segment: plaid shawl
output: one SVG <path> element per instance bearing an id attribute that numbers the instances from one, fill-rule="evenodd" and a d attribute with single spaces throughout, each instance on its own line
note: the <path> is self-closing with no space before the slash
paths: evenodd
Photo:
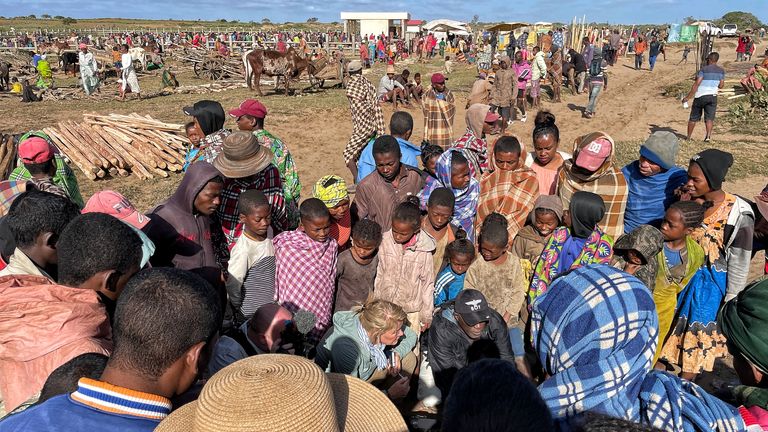
<path id="1" fill-rule="evenodd" d="M 580 254 L 569 269 L 560 269 L 560 258 L 564 245 L 571 235 L 569 229 L 565 227 L 559 227 L 552 233 L 549 240 L 543 250 L 534 270 L 529 292 L 529 304 L 533 304 L 534 299 L 546 292 L 550 284 L 557 276 L 570 270 L 593 264 L 609 264 L 613 253 L 613 239 L 596 226 L 594 230 L 588 238 Z"/>
<path id="2" fill-rule="evenodd" d="M 455 196 L 455 201 L 453 218 L 451 224 L 457 227 L 461 227 L 467 233 L 467 237 L 470 241 L 474 241 L 474 232 L 473 228 L 475 215 L 476 215 L 480 190 L 479 182 L 475 179 L 473 165 L 469 163 L 470 171 L 470 183 L 466 188 L 461 190 L 453 189 L 451 185 L 451 161 L 453 152 L 460 152 L 463 154 L 466 150 L 452 149 L 443 153 L 438 160 L 436 164 L 436 177 L 428 176 L 424 189 L 420 192 L 420 201 L 422 209 L 426 210 L 429 197 L 434 190 L 441 187 L 445 187 L 451 189 Z"/>
<path id="3" fill-rule="evenodd" d="M 508 222 L 509 239 L 510 243 L 524 225 L 539 195 L 538 182 L 535 173 L 529 168 L 523 167 L 513 171 L 496 170 L 485 175 L 480 182 L 480 194 L 477 215 L 477 224 L 478 232 L 482 223 L 489 214 L 496 212 L 505 216 Z"/>
<path id="4" fill-rule="evenodd" d="M 453 140 L 453 126 L 455 114 L 455 99 L 453 94 L 450 90 L 446 89 L 444 93 L 446 100 L 440 100 L 436 98 L 436 91 L 431 87 L 422 97 L 424 120 L 424 139 L 430 143 L 446 149 L 450 146 Z"/>
<path id="5" fill-rule="evenodd" d="M 353 132 L 343 154 L 345 163 L 358 158 L 363 148 L 373 136 L 386 134 L 383 114 L 378 101 L 376 87 L 361 75 L 352 75 L 347 86 L 346 95 L 349 101 L 353 124 Z"/>
<path id="6" fill-rule="evenodd" d="M 557 195 L 563 200 L 563 208 L 568 209 L 573 194 L 578 191 L 592 192 L 600 196 L 604 201 L 606 208 L 606 213 L 600 224 L 604 231 L 613 238 L 617 238 L 624 233 L 624 216 L 628 195 L 628 189 L 625 177 L 621 171 L 614 166 L 614 159 L 615 145 L 612 138 L 603 132 L 595 132 L 576 140 L 572 158 L 565 161 L 558 175 Z M 602 167 L 587 177 L 573 171 L 574 166 L 579 150 L 585 147 L 598 138 L 604 138 L 611 142 L 612 146 L 611 153 Z"/>
<path id="7" fill-rule="evenodd" d="M 334 290 L 338 247 L 336 242 L 329 238 L 323 243 L 312 240 L 304 231 L 296 230 L 281 233 L 273 239 L 276 260 L 275 289 L 277 301 L 283 306 L 294 313 L 300 310 L 306 310 L 315 314 L 317 318 L 314 328 L 308 337 L 316 343 L 323 335 L 330 325 Z"/>
<path id="8" fill-rule="evenodd" d="M 553 282 L 553 288 L 536 300 L 532 312 L 532 331 L 534 346 L 549 377 L 539 387 L 540 393 L 555 419 L 564 429 L 568 429 L 568 422 L 579 414 L 592 411 L 670 431 L 734 431 L 746 429 L 736 409 L 708 394 L 698 386 L 661 371 L 649 371 L 656 346 L 658 322 L 651 293 L 638 279 L 608 265 L 595 265 L 575 270 Z"/>

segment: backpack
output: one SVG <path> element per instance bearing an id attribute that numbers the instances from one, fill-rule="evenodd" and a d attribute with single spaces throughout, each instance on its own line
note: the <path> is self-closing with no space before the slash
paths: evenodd
<path id="1" fill-rule="evenodd" d="M 594 58 L 590 64 L 589 68 L 589 72 L 590 76 L 597 76 L 601 74 L 602 70 L 602 59 L 600 58 Z"/>

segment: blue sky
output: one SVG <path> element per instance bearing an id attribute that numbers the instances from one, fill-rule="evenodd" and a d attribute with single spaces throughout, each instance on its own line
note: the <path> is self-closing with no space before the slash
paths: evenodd
<path id="1" fill-rule="evenodd" d="M 43 14 L 90 18 L 110 17 L 156 19 L 236 19 L 242 22 L 259 21 L 265 17 L 277 22 L 291 21 L 302 22 L 311 17 L 316 17 L 325 22 L 339 21 L 339 11 L 409 11 L 413 18 L 426 19 L 446 18 L 468 21 L 477 13 L 482 21 L 553 21 L 568 22 L 575 16 L 586 14 L 588 20 L 623 24 L 680 22 L 684 17 L 718 18 L 729 11 L 747 8 L 764 22 L 768 22 L 768 0 L 751 0 L 738 2 L 729 0 L 520 0 L 516 2 L 505 0 L 441 0 L 413 1 L 391 0 L 281 0 L 277 1 L 255 0 L 188 0 L 184 1 L 146 0 L 115 1 L 110 0 L 0 0 L 0 15 L 13 14 L 18 15 Z"/>

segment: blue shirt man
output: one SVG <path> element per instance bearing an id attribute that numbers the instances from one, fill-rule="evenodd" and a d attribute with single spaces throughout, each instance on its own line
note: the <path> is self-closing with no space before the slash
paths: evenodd
<path id="1" fill-rule="evenodd" d="M 393 114 L 390 122 L 390 133 L 397 141 L 400 147 L 401 153 L 401 163 L 413 167 L 418 168 L 418 158 L 421 154 L 420 147 L 408 141 L 412 133 L 413 125 L 413 118 L 409 113 L 402 111 L 398 111 Z M 360 183 L 365 177 L 376 170 L 376 165 L 373 156 L 373 142 L 376 140 L 372 138 L 364 148 L 358 161 L 358 177 L 355 183 Z"/>

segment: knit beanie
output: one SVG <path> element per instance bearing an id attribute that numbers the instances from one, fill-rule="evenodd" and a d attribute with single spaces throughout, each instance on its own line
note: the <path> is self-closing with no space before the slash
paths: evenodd
<path id="1" fill-rule="evenodd" d="M 648 139 L 643 144 L 640 149 L 640 156 L 641 156 L 660 166 L 665 170 L 668 170 L 675 166 L 675 162 L 679 147 L 679 141 L 674 133 L 667 131 L 656 131 L 650 135 Z"/>
<path id="2" fill-rule="evenodd" d="M 716 149 L 707 149 L 695 155 L 691 158 L 691 162 L 696 163 L 701 169 L 709 185 L 712 190 L 720 190 L 728 170 L 733 165 L 733 158 L 732 154 Z"/>

